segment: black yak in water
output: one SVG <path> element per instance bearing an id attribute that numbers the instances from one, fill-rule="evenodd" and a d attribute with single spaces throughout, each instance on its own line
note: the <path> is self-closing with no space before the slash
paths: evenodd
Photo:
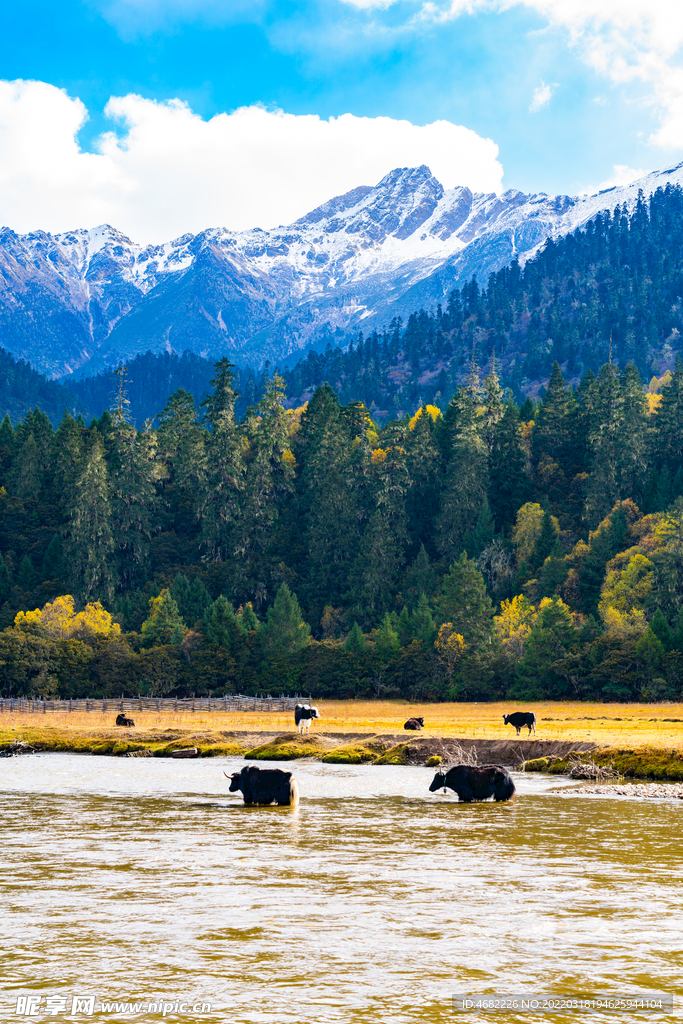
<path id="1" fill-rule="evenodd" d="M 455 791 L 462 802 L 482 801 L 493 797 L 496 802 L 509 800 L 515 794 L 515 785 L 507 769 L 501 766 L 494 765 L 473 767 L 465 765 L 456 765 L 445 772 L 437 772 L 430 787 L 431 792 L 448 787 Z"/>
<path id="2" fill-rule="evenodd" d="M 242 791 L 245 805 L 268 805 L 274 803 L 284 806 L 295 806 L 298 802 L 298 789 L 297 784 L 291 773 L 278 769 L 262 769 L 256 766 L 245 766 L 241 771 L 225 777 L 230 778 L 230 792 Z"/>

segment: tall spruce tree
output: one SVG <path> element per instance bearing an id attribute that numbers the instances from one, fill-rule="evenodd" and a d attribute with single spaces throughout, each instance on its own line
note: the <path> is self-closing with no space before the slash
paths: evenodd
<path id="1" fill-rule="evenodd" d="M 89 449 L 85 456 L 83 469 L 75 484 L 69 508 L 69 515 L 66 531 L 65 553 L 71 569 L 72 584 L 76 592 L 83 601 L 95 600 L 111 601 L 114 591 L 115 581 L 112 557 L 115 545 L 112 529 L 108 474 L 104 454 L 104 444 L 98 431 L 94 429 L 91 433 Z"/>
<path id="2" fill-rule="evenodd" d="M 488 481 L 487 449 L 482 434 L 483 418 L 478 415 L 477 394 L 472 386 L 466 389 L 460 389 L 451 402 L 454 414 L 452 431 L 451 456 L 447 469 L 438 522 L 438 544 L 441 554 L 449 561 L 457 557 L 463 548 L 465 539 L 475 526 L 486 496 Z"/>
<path id="3" fill-rule="evenodd" d="M 234 528 L 232 572 L 235 590 L 240 597 L 249 597 L 258 605 L 265 600 L 271 575 L 271 564 L 269 558 L 269 545 L 283 503 L 292 492 L 293 471 L 285 453 L 289 451 L 290 442 L 284 405 L 285 397 L 282 378 L 276 374 L 265 381 L 265 392 L 258 406 L 258 414 L 249 415 L 243 426 L 242 436 L 248 448 L 246 459 L 246 476 L 239 511 Z"/>
<path id="4" fill-rule="evenodd" d="M 622 445 L 629 442 L 622 435 L 623 403 L 623 392 L 618 370 L 610 363 L 602 367 L 594 386 L 593 397 L 592 420 L 589 430 L 589 447 L 590 473 L 586 489 L 585 518 L 591 528 L 595 528 L 608 514 L 621 497 L 618 470 Z"/>
<path id="5" fill-rule="evenodd" d="M 210 426 L 210 433 L 206 441 L 207 459 L 207 472 L 199 493 L 197 507 L 201 526 L 200 539 L 209 561 L 227 562 L 233 553 L 235 527 L 239 517 L 240 502 L 244 483 L 245 467 L 241 439 L 235 417 L 235 405 L 239 396 L 235 386 L 234 366 L 224 358 L 215 364 L 215 375 L 211 382 L 213 391 L 201 404 L 205 409 L 205 422 Z"/>
<path id="6" fill-rule="evenodd" d="M 516 406 L 512 403 L 508 403 L 499 422 L 495 425 L 489 459 L 489 489 L 488 498 L 496 528 L 500 531 L 509 530 L 514 523 L 517 512 L 529 499 L 531 488 L 531 482 L 526 472 L 527 455 L 522 440 L 520 421 Z"/>

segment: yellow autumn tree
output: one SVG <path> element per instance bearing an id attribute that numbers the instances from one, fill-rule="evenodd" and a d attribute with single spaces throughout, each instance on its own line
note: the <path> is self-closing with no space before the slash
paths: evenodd
<path id="1" fill-rule="evenodd" d="M 541 533 L 545 513 L 540 504 L 528 502 L 519 509 L 513 531 L 512 538 L 518 549 L 518 562 L 527 561 L 531 555 L 537 540 Z M 559 522 L 553 515 L 551 519 L 556 535 L 560 533 Z"/>
<path id="2" fill-rule="evenodd" d="M 604 622 L 608 608 L 614 609 L 621 613 L 630 612 L 634 609 L 644 610 L 651 593 L 654 580 L 654 565 L 643 553 L 636 553 L 628 561 L 623 569 L 610 565 L 603 585 L 598 611 Z"/>
<path id="3" fill-rule="evenodd" d="M 462 635 L 455 632 L 452 623 L 445 623 L 440 627 L 435 645 L 438 655 L 448 672 L 449 676 L 452 676 L 458 663 L 461 659 L 466 647 L 466 644 Z"/>
<path id="4" fill-rule="evenodd" d="M 538 611 L 524 595 L 519 595 L 502 602 L 500 615 L 494 617 L 495 628 L 505 653 L 516 658 L 521 658 L 524 652 L 524 644 L 538 616 Z"/>
<path id="5" fill-rule="evenodd" d="M 427 404 L 427 405 L 420 407 L 410 420 L 408 426 L 410 431 L 414 430 L 418 420 L 423 414 L 428 414 L 434 422 L 442 416 L 441 410 L 436 406 Z"/>
<path id="6" fill-rule="evenodd" d="M 111 614 L 105 610 L 99 601 L 87 604 L 83 611 L 76 613 L 74 598 L 70 595 L 62 595 L 40 609 L 18 613 L 14 621 L 14 626 L 31 632 L 42 632 L 57 640 L 69 638 L 78 632 L 87 632 L 103 635 L 121 634 L 120 626 L 112 620 Z"/>

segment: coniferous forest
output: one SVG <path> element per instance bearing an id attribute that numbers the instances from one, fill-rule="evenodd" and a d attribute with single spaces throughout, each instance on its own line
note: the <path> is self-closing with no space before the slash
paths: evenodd
<path id="1" fill-rule="evenodd" d="M 630 218 L 619 210 L 552 244 L 522 270 L 514 264 L 491 278 L 485 292 L 472 282 L 435 315 L 419 314 L 342 352 L 313 353 L 286 376 L 265 374 L 245 411 L 234 366 L 221 359 L 199 406 L 185 389 L 175 391 L 154 422 L 139 430 L 130 422 L 127 371 L 119 369 L 111 409 L 90 422 L 66 413 L 57 427 L 37 408 L 14 427 L 7 416 L 0 426 L 0 676 L 3 693 L 49 696 L 307 691 L 316 696 L 403 696 L 415 699 L 550 699 L 655 700 L 683 698 L 683 362 L 670 356 L 679 347 L 683 200 L 675 188 L 639 204 Z M 543 392 L 528 387 L 531 379 L 544 380 Z M 349 382 L 369 389 L 360 399 Z"/>

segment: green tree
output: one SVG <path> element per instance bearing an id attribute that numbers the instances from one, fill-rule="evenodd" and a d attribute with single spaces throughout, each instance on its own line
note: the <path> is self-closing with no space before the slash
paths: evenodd
<path id="1" fill-rule="evenodd" d="M 453 408 L 451 457 L 447 467 L 440 514 L 438 520 L 439 550 L 446 559 L 452 560 L 461 552 L 466 537 L 474 529 L 486 496 L 488 483 L 487 450 L 482 434 L 483 418 L 478 415 L 477 400 L 471 389 L 460 389 L 450 404 Z"/>
<path id="2" fill-rule="evenodd" d="M 357 658 L 361 657 L 365 652 L 367 648 L 366 639 L 357 621 L 354 621 L 353 625 L 345 640 L 344 645 L 345 650 L 352 654 Z"/>
<path id="3" fill-rule="evenodd" d="M 158 528 L 159 513 L 157 492 L 154 483 L 157 468 L 156 455 L 156 433 L 149 429 L 141 434 L 118 413 L 109 438 L 109 467 L 111 526 L 115 544 L 114 569 L 120 589 L 130 590 L 144 583 L 148 575 L 149 547 L 152 535 Z"/>
<path id="4" fill-rule="evenodd" d="M 452 564 L 444 580 L 441 592 L 437 601 L 438 621 L 451 623 L 455 632 L 463 637 L 467 648 L 471 650 L 479 650 L 490 643 L 493 630 L 493 605 L 487 593 L 484 581 L 474 562 L 464 552 Z"/>
<path id="5" fill-rule="evenodd" d="M 97 430 L 93 430 L 83 469 L 75 484 L 69 507 L 69 515 L 66 531 L 65 555 L 70 566 L 74 590 L 85 601 L 96 599 L 110 601 L 113 595 L 115 582 L 112 564 L 112 556 L 115 545 L 112 531 L 108 473 L 104 455 L 104 445 Z"/>
<path id="6" fill-rule="evenodd" d="M 668 468 L 674 474 L 683 463 L 683 359 L 679 353 L 676 360 L 675 369 L 669 382 L 661 390 L 662 400 L 654 418 L 654 426 L 652 441 L 651 459 L 653 463 L 662 465 Z"/>
<path id="7" fill-rule="evenodd" d="M 214 391 L 201 403 L 206 410 L 205 420 L 211 428 L 207 443 L 207 470 L 205 484 L 198 503 L 198 512 L 201 522 L 201 542 L 210 561 L 227 562 L 232 554 L 234 542 L 234 530 L 239 517 L 240 502 L 244 483 L 245 467 L 241 440 L 235 417 L 235 403 L 240 395 L 235 388 L 234 366 L 225 357 L 215 364 L 215 376 L 211 382 Z"/>
<path id="8" fill-rule="evenodd" d="M 523 655 L 518 664 L 514 683 L 508 695 L 512 699 L 527 700 L 560 699 L 569 696 L 569 684 L 562 671 L 564 661 L 571 653 L 576 638 L 569 608 L 557 597 L 543 603 L 539 614 L 526 640 Z"/>
<path id="9" fill-rule="evenodd" d="M 295 594 L 291 593 L 287 584 L 283 583 L 278 590 L 273 604 L 269 607 L 266 620 L 259 631 L 259 636 L 263 651 L 269 659 L 278 661 L 291 658 L 299 654 L 310 642 L 311 627 L 303 620 L 298 600 Z"/>
<path id="10" fill-rule="evenodd" d="M 266 382 L 266 389 L 258 407 L 258 417 L 254 414 L 248 416 L 243 428 L 243 438 L 248 448 L 246 459 L 246 479 L 238 516 L 234 530 L 232 570 L 236 592 L 254 599 L 258 606 L 266 597 L 270 576 L 269 545 L 284 502 L 292 492 L 292 470 L 290 461 L 285 456 L 290 444 L 284 402 L 285 396 L 282 378 L 276 374 Z"/>
<path id="11" fill-rule="evenodd" d="M 222 647 L 233 654 L 243 637 L 242 625 L 235 614 L 232 606 L 224 595 L 220 595 L 205 611 L 202 626 L 202 630 L 208 642 Z"/>
<path id="12" fill-rule="evenodd" d="M 201 619 L 213 603 L 211 597 L 200 577 L 193 577 L 192 581 L 184 573 L 180 573 L 175 576 L 170 592 L 178 607 L 181 617 L 191 627 Z"/>
<path id="13" fill-rule="evenodd" d="M 513 525 L 517 511 L 528 500 L 530 491 L 530 480 L 526 472 L 527 457 L 522 440 L 519 414 L 514 404 L 510 403 L 505 406 L 504 414 L 493 430 L 493 441 L 489 456 L 489 470 L 490 480 L 488 497 L 497 530 L 507 530 Z"/>
<path id="14" fill-rule="evenodd" d="M 168 588 L 162 590 L 158 597 L 151 599 L 149 603 L 150 611 L 148 618 L 143 622 L 141 630 L 143 648 L 149 648 L 180 645 L 187 628 L 181 616 L 177 605 Z"/>
<path id="15" fill-rule="evenodd" d="M 8 567 L 6 562 L 0 553 L 0 606 L 8 599 L 11 588 L 11 579 Z"/>
<path id="16" fill-rule="evenodd" d="M 411 565 L 405 573 L 402 591 L 405 600 L 410 607 L 415 608 L 424 592 L 430 599 L 436 591 L 438 580 L 437 571 L 431 563 L 424 544 L 421 544 L 420 549 Z"/>

